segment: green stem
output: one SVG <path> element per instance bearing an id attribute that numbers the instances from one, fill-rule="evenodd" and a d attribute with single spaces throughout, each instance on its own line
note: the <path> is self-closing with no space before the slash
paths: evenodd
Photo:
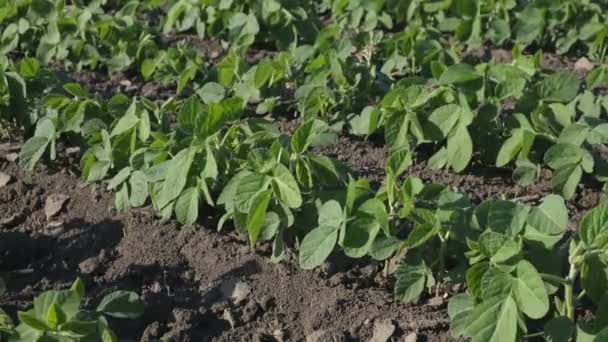
<path id="1" fill-rule="evenodd" d="M 578 271 L 575 265 L 571 265 L 567 278 L 568 282 L 564 284 L 565 298 L 566 312 L 568 317 L 572 320 L 574 320 L 574 313 L 575 299 L 573 293 L 573 287 L 575 280 L 578 275 Z"/>
<path id="2" fill-rule="evenodd" d="M 533 338 L 535 337 L 539 337 L 544 335 L 544 332 L 536 332 L 538 333 L 533 333 L 525 335 L 524 338 L 527 339 Z"/>
<path id="3" fill-rule="evenodd" d="M 553 283 L 559 283 L 564 285 L 565 286 L 570 284 L 569 280 L 568 279 L 557 276 L 550 274 L 544 273 L 542 273 L 540 274 L 542 279 Z"/>

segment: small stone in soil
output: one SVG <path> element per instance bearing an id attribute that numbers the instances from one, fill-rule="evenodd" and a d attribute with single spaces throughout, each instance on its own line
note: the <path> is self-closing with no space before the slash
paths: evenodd
<path id="1" fill-rule="evenodd" d="M 587 71 L 587 72 L 592 70 L 594 66 L 586 57 L 582 57 L 576 61 L 574 65 L 574 69 L 578 71 Z"/>
<path id="2" fill-rule="evenodd" d="M 11 176 L 3 172 L 0 172 L 0 188 L 1 188 L 7 185 L 11 180 Z"/>
<path id="3" fill-rule="evenodd" d="M 5 159 L 10 162 L 13 162 L 17 160 L 18 158 L 18 153 L 9 153 L 5 155 L 4 158 Z"/>
<path id="4" fill-rule="evenodd" d="M 374 325 L 373 334 L 372 338 L 371 338 L 370 342 L 384 342 L 388 341 L 395 331 L 396 327 L 390 320 L 384 320 L 380 321 L 376 321 Z"/>
<path id="5" fill-rule="evenodd" d="M 62 194 L 52 194 L 47 198 L 44 209 L 47 220 L 54 216 L 61 211 L 64 205 L 70 198 L 68 195 Z"/>
<path id="6" fill-rule="evenodd" d="M 417 342 L 417 334 L 414 332 L 412 332 L 405 337 L 404 342 Z"/>
<path id="7" fill-rule="evenodd" d="M 220 286 L 220 291 L 224 298 L 229 298 L 237 305 L 239 304 L 247 298 L 251 290 L 251 289 L 247 282 L 239 280 L 238 278 L 229 278 L 223 282 Z"/>

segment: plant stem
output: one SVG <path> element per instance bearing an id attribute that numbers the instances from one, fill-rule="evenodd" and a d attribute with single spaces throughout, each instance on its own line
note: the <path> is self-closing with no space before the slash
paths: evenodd
<path id="1" fill-rule="evenodd" d="M 573 288 L 575 280 L 578 275 L 578 271 L 575 265 L 571 264 L 570 269 L 568 275 L 566 279 L 568 281 L 564 285 L 564 293 L 566 308 L 566 312 L 568 317 L 572 320 L 574 320 L 574 312 L 575 300 L 573 294 Z"/>
<path id="2" fill-rule="evenodd" d="M 544 335 L 544 332 L 541 331 L 541 332 L 534 333 L 528 334 L 523 337 L 526 339 L 531 339 L 529 338 L 539 337 Z"/>
<path id="3" fill-rule="evenodd" d="M 550 274 L 544 273 L 542 273 L 540 274 L 542 279 L 550 282 L 563 284 L 565 286 L 570 284 L 570 281 L 566 278 L 564 278 Z"/>

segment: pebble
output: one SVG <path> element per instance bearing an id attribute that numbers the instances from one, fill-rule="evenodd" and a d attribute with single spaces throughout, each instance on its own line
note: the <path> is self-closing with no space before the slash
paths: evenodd
<path id="1" fill-rule="evenodd" d="M 70 198 L 68 195 L 62 194 L 53 194 L 47 197 L 44 209 L 45 214 L 47 220 L 54 216 L 61 211 L 64 205 Z"/>
<path id="2" fill-rule="evenodd" d="M 11 176 L 3 172 L 0 172 L 0 188 L 1 188 L 7 185 L 11 180 L 12 179 Z"/>
<path id="3" fill-rule="evenodd" d="M 372 338 L 368 342 L 387 342 L 394 333 L 396 328 L 394 324 L 389 320 L 383 320 L 381 321 L 375 321 L 374 325 Z"/>
<path id="4" fill-rule="evenodd" d="M 244 301 L 247 298 L 251 291 L 251 289 L 248 283 L 237 278 L 228 278 L 220 285 L 219 289 L 223 297 L 230 299 L 237 305 Z"/>
<path id="5" fill-rule="evenodd" d="M 417 342 L 417 334 L 414 332 L 412 332 L 405 337 L 404 342 Z"/>

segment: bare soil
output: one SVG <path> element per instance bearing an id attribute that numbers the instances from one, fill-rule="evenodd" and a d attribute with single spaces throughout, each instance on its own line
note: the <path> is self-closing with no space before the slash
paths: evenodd
<path id="1" fill-rule="evenodd" d="M 0 306 L 15 318 L 17 311 L 26 309 L 33 297 L 45 290 L 66 287 L 78 276 L 87 284 L 87 306 L 93 307 L 107 293 L 119 289 L 137 291 L 146 303 L 145 316 L 139 320 L 110 322 L 120 337 L 135 341 L 157 341 L 164 336 L 173 341 L 367 341 L 379 332 L 391 333 L 386 341 L 406 341 L 406 336 L 415 334 L 418 341 L 452 341 L 446 307 L 449 296 L 463 288 L 444 289 L 445 298 L 427 294 L 416 305 L 398 303 L 392 293 L 392 280 L 382 276 L 382 265 L 370 260 L 351 260 L 336 254 L 317 271 L 303 271 L 297 267 L 297 251 L 289 250 L 286 261 L 276 265 L 269 262 L 270 246 L 262 244 L 252 253 L 245 237 L 233 232 L 216 232 L 212 211 L 194 227 L 181 227 L 174 223 L 160 224 L 149 207 L 118 214 L 113 208 L 113 195 L 105 191 L 103 184 L 88 185 L 77 176 L 78 156 L 63 151 L 59 162 L 39 166 L 35 172 L 27 173 L 20 169 L 13 157 L 20 144 L 0 143 L 0 171 L 10 176 L 10 182 L 0 189 L 0 274 L 7 282 L 8 292 L 0 298 Z M 409 173 L 429 182 L 445 184 L 469 194 L 475 201 L 503 197 L 535 205 L 551 191 L 550 174 L 545 173 L 536 184 L 524 188 L 513 183 L 510 171 L 476 163 L 460 174 L 428 168 L 423 157 L 410 168 Z M 318 148 L 317 152 L 342 160 L 377 185 L 382 181 L 388 151 L 381 142 L 341 135 L 335 144 Z M 175 95 L 175 86 L 143 81 L 139 76 L 88 71 L 70 74 L 92 93 L 106 98 L 119 92 L 161 100 Z M 572 229 L 585 212 L 601 201 L 602 193 L 598 184 L 584 182 L 576 198 L 569 203 Z M 69 198 L 57 215 L 47 218 L 44 209 L 48 196 L 62 194 Z M 208 60 L 217 60 L 224 53 L 220 46 L 209 47 L 205 42 L 192 42 Z M 297 120 L 278 118 L 278 124 L 289 132 L 297 127 Z M 258 51 L 247 58 L 258 59 L 268 55 Z M 509 61 L 504 52 L 490 51 L 491 56 L 502 56 Z M 572 63 L 559 62 L 563 68 L 572 68 Z M 556 61 L 548 61 L 549 65 L 559 69 Z"/>

